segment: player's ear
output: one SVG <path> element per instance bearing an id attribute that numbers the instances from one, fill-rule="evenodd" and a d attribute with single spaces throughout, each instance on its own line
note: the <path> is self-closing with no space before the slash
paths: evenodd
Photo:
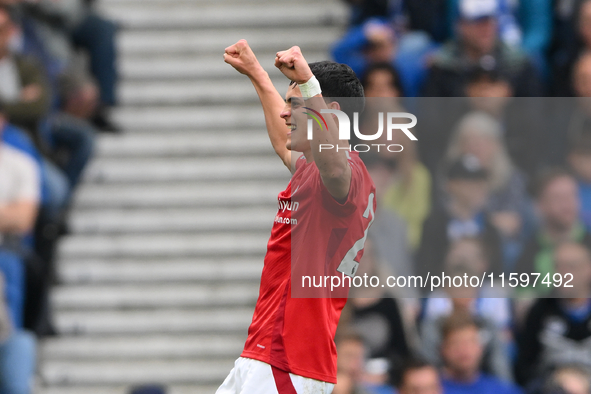
<path id="1" fill-rule="evenodd" d="M 328 109 L 342 110 L 340 104 L 336 101 L 332 101 L 328 103 L 327 102 Z"/>

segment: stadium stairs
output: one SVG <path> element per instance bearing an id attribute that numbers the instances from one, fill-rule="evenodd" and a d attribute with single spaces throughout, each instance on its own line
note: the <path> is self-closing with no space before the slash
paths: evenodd
<path id="1" fill-rule="evenodd" d="M 52 293 L 55 322 L 60 335 L 40 342 L 37 392 L 44 394 L 125 394 L 131 386 L 152 382 L 164 384 L 172 394 L 213 393 L 229 371 L 241 351 L 256 300 L 265 247 L 276 210 L 276 194 L 286 186 L 289 175 L 269 145 L 258 100 L 248 80 L 222 61 L 223 48 L 246 37 L 282 93 L 287 81 L 273 69 L 274 52 L 299 44 L 310 61 L 327 59 L 327 47 L 340 35 L 348 12 L 338 0 L 314 1 L 256 0 L 98 0 L 101 11 L 121 23 L 122 29 L 119 39 L 121 80 L 116 121 L 126 130 L 120 135 L 99 135 L 98 150 L 77 193 L 70 221 L 71 234 L 59 244 L 58 284 Z"/>

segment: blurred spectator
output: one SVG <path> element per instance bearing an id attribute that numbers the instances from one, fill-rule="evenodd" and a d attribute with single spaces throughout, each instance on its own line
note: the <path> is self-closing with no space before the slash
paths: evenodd
<path id="1" fill-rule="evenodd" d="M 50 37 L 45 40 L 45 46 L 49 48 L 60 46 L 60 50 L 53 50 L 54 57 L 62 58 L 63 70 L 72 62 L 72 48 L 68 45 L 73 45 L 87 51 L 90 61 L 90 70 L 97 81 L 100 89 L 100 103 L 94 117 L 94 124 L 100 129 L 106 131 L 118 131 L 117 127 L 111 123 L 109 109 L 116 104 L 116 90 L 117 80 L 116 57 L 117 53 L 115 40 L 118 27 L 114 23 L 98 15 L 86 0 L 38 0 L 34 2 L 24 2 L 28 14 L 33 16 L 36 22 L 37 29 L 42 37 Z"/>
<path id="2" fill-rule="evenodd" d="M 87 97 L 92 95 L 79 93 L 88 89 L 87 84 L 70 84 L 67 89 L 62 89 L 64 111 L 58 113 L 49 111 L 50 89 L 45 77 L 45 70 L 18 54 L 14 54 L 10 50 L 17 28 L 7 8 L 3 7 L 0 10 L 0 24 L 6 23 L 4 39 L 0 40 L 0 52 L 6 53 L 4 64 L 7 71 L 4 75 L 5 80 L 0 86 L 0 97 L 2 97 L 2 87 L 12 87 L 3 93 L 8 96 L 1 100 L 4 104 L 4 111 L 11 122 L 26 128 L 31 134 L 39 151 L 43 153 L 42 168 L 42 176 L 46 197 L 42 209 L 39 222 L 38 253 L 44 261 L 51 262 L 54 244 L 63 220 L 72 192 L 93 149 L 94 130 L 85 120 L 77 119 L 76 116 L 93 116 L 97 98 Z M 72 104 L 75 99 L 77 105 Z"/>
<path id="3" fill-rule="evenodd" d="M 4 106 L 4 111 L 11 123 L 26 129 L 36 138 L 36 142 L 41 143 L 37 131 L 40 121 L 48 114 L 50 101 L 49 89 L 42 68 L 32 61 L 19 55 L 12 53 L 10 46 L 11 40 L 15 32 L 16 28 L 8 8 L 0 5 L 0 102 Z"/>
<path id="4" fill-rule="evenodd" d="M 442 335 L 441 356 L 443 361 L 442 378 L 443 391 L 447 394 L 515 394 L 522 392 L 519 388 L 510 383 L 484 373 L 481 369 L 481 364 L 484 353 L 481 331 L 477 323 L 468 312 L 459 312 L 450 316 L 442 323 L 441 330 Z"/>
<path id="5" fill-rule="evenodd" d="M 544 54 L 547 48 L 551 38 L 552 26 L 552 0 L 523 0 L 519 1 L 501 0 L 495 0 L 498 10 L 498 27 L 500 39 L 508 45 L 521 48 L 535 60 L 536 65 L 542 66 L 544 62 Z M 460 5 L 471 7 L 476 7 L 476 2 L 472 2 L 468 5 L 460 0 L 452 0 L 449 7 L 451 19 L 450 27 L 457 19 Z M 481 4 L 487 0 L 482 0 Z"/>
<path id="6" fill-rule="evenodd" d="M 494 70 L 488 70 L 482 67 L 477 67 L 468 74 L 465 96 L 472 98 L 471 102 L 475 108 L 479 109 L 488 113 L 492 116 L 497 116 L 501 115 L 508 98 L 513 96 L 513 90 L 508 80 Z M 498 98 L 495 100 L 482 100 L 479 98 Z"/>
<path id="7" fill-rule="evenodd" d="M 349 332 L 336 339 L 336 343 L 338 356 L 337 361 L 337 368 L 340 373 L 343 373 L 349 377 L 355 385 L 358 385 L 363 379 L 365 365 L 365 346 L 362 337 L 354 333 Z"/>
<path id="8" fill-rule="evenodd" d="M 552 100 L 552 110 L 549 117 L 549 144 L 550 148 L 545 153 L 547 157 L 546 162 L 554 166 L 563 166 L 569 164 L 566 160 L 568 156 L 570 147 L 574 144 L 581 134 L 591 130 L 591 50 L 581 53 L 575 61 L 573 68 L 573 74 L 572 79 L 569 84 L 572 84 L 573 92 L 578 99 L 556 99 Z"/>
<path id="9" fill-rule="evenodd" d="M 578 362 L 589 371 L 591 366 L 591 253 L 588 247 L 576 242 L 566 241 L 555 248 L 554 256 L 556 272 L 562 275 L 564 280 L 557 284 L 553 295 L 561 298 L 539 298 L 529 311 L 524 325 L 518 334 L 518 357 L 516 363 L 516 376 L 519 382 L 524 385 L 537 378 L 541 378 L 553 368 Z M 565 287 L 568 278 L 567 273 L 573 278 L 568 284 L 574 287 Z M 554 283 L 553 277 L 549 281 Z"/>
<path id="10" fill-rule="evenodd" d="M 348 333 L 336 339 L 337 352 L 338 356 L 337 361 L 337 370 L 338 368 L 337 382 L 333 392 L 339 393 L 356 394 L 393 394 L 393 388 L 386 383 L 388 379 L 388 370 L 387 365 L 379 361 L 371 367 L 366 362 L 366 349 L 362 338 L 358 335 L 354 333 Z"/>
<path id="11" fill-rule="evenodd" d="M 432 174 L 436 174 L 445 156 L 445 147 L 450 144 L 455 129 L 462 118 L 473 111 L 483 112 L 494 118 L 498 123 L 503 144 L 513 162 L 531 178 L 546 164 L 545 157 L 548 144 L 545 131 L 547 123 L 541 114 L 546 114 L 542 107 L 547 101 L 514 98 L 513 88 L 507 78 L 496 70 L 487 70 L 478 64 L 464 73 L 465 89 L 462 95 L 468 99 L 456 98 L 445 100 L 438 98 L 421 98 L 415 110 L 420 122 L 419 148 L 421 159 Z"/>
<path id="12" fill-rule="evenodd" d="M 526 235 L 525 227 L 526 223 L 533 227 L 533 215 L 526 189 L 525 175 L 514 166 L 504 145 L 503 134 L 500 123 L 491 116 L 483 112 L 472 112 L 463 117 L 456 128 L 446 154 L 446 161 L 451 162 L 457 160 L 463 156 L 470 155 L 476 157 L 489 174 L 487 180 L 490 193 L 486 208 L 492 223 L 502 237 L 504 260 L 510 267 L 520 253 L 522 244 Z"/>
<path id="13" fill-rule="evenodd" d="M 351 14 L 350 23 L 353 27 L 359 25 L 372 18 L 385 18 L 392 19 L 396 18 L 398 13 L 402 7 L 404 2 L 403 0 L 344 0 L 351 8 Z"/>
<path id="14" fill-rule="evenodd" d="M 391 144 L 397 144 L 403 147 L 403 151 L 394 153 L 383 150 L 376 154 L 385 164 L 384 168 L 389 174 L 382 185 L 381 202 L 384 207 L 394 212 L 404 220 L 406 224 L 410 250 L 415 251 L 418 247 L 420 242 L 423 224 L 430 212 L 431 200 L 431 176 L 423 164 L 419 161 L 416 142 L 410 140 L 402 133 L 393 133 L 391 141 L 385 140 L 386 132 L 381 139 L 376 140 L 376 143 Z M 360 127 L 363 134 L 373 134 L 378 128 L 379 117 L 374 115 L 380 112 L 391 112 L 395 106 L 388 106 L 385 100 L 381 99 L 368 100 L 365 113 L 370 115 L 365 115 Z M 379 107 L 384 105 L 384 109 L 380 111 Z"/>
<path id="15" fill-rule="evenodd" d="M 409 31 L 423 31 L 429 34 L 433 40 L 440 42 L 447 38 L 448 33 L 448 29 L 446 17 L 448 0 L 345 0 L 345 2 L 351 5 L 351 11 L 350 25 L 355 26 L 360 25 L 372 18 L 379 18 L 388 22 L 394 26 L 399 33 L 403 34 Z"/>
<path id="16" fill-rule="evenodd" d="M 60 95 L 62 106 L 61 111 L 54 114 L 50 117 L 48 122 L 51 132 L 54 155 L 68 178 L 71 192 L 77 185 L 82 173 L 91 157 L 94 149 L 94 142 L 96 131 L 89 121 L 95 112 L 98 97 L 94 84 L 79 74 L 73 72 L 62 76 L 60 80 Z"/>
<path id="17" fill-rule="evenodd" d="M 575 96 L 580 97 L 591 97 L 591 49 L 583 52 L 580 55 L 576 60 L 573 66 L 573 73 L 572 84 Z"/>
<path id="18" fill-rule="evenodd" d="M 77 120 L 70 115 L 49 115 L 50 89 L 45 78 L 45 71 L 35 63 L 17 54 L 13 54 L 10 49 L 10 41 L 16 29 L 8 9 L 0 6 L 0 34 L 0 58 L 0 79 L 0 102 L 3 106 L 3 111 L 11 123 L 24 128 L 30 132 L 39 151 L 44 154 L 43 169 L 43 178 L 48 190 L 47 212 L 52 221 L 60 220 L 73 189 L 91 153 L 94 135 L 94 131 L 82 121 Z M 65 149 L 67 157 L 63 165 L 65 172 L 53 163 L 57 150 Z M 72 103 L 66 102 L 68 110 L 72 111 Z"/>
<path id="19" fill-rule="evenodd" d="M 89 120 L 93 117 L 99 104 L 99 93 L 96 86 L 93 81 L 84 75 L 84 73 L 73 69 L 60 76 L 59 83 L 59 101 L 61 104 L 61 110 L 65 113 L 76 118 Z"/>
<path id="20" fill-rule="evenodd" d="M 369 66 L 366 71 L 361 80 L 364 89 L 365 97 L 380 97 L 387 98 L 404 97 L 405 95 L 400 75 L 394 66 L 387 62 L 382 63 L 375 63 Z"/>
<path id="21" fill-rule="evenodd" d="M 584 52 L 591 51 L 591 1 L 587 0 L 581 0 L 573 3 L 572 26 L 568 27 L 573 30 L 568 40 L 564 40 L 554 43 L 557 47 L 551 57 L 552 65 L 552 78 L 551 91 L 554 96 L 561 97 L 566 97 L 578 95 L 576 83 L 573 87 L 573 78 L 576 78 L 575 71 L 577 60 Z"/>
<path id="22" fill-rule="evenodd" d="M 509 300 L 504 297 L 503 289 L 487 280 L 481 287 L 457 287 L 446 284 L 443 288 L 435 290 L 429 297 L 424 300 L 421 316 L 421 320 L 436 320 L 449 315 L 457 308 L 466 308 L 475 316 L 485 319 L 503 333 L 508 332 L 512 325 L 511 316 L 511 306 Z M 444 268 L 446 273 L 455 272 L 463 276 L 464 273 L 481 277 L 483 273 L 490 270 L 485 246 L 479 238 L 470 238 L 466 237 L 453 241 L 446 256 Z"/>
<path id="23" fill-rule="evenodd" d="M 540 116 L 540 100 L 527 100 L 513 99 L 513 90 L 507 78 L 494 70 L 486 70 L 481 67 L 478 67 L 467 75 L 466 95 L 469 99 L 469 107 L 473 110 L 484 112 L 493 117 L 499 124 L 501 140 L 513 162 L 531 178 L 537 173 L 542 165 L 543 157 L 547 142 L 543 135 L 540 131 L 544 122 Z"/>
<path id="24" fill-rule="evenodd" d="M 541 92 L 540 84 L 535 69 L 525 53 L 521 52 L 518 48 L 511 47 L 499 39 L 498 30 L 499 7 L 496 0 L 460 0 L 460 12 L 457 24 L 458 37 L 446 43 L 434 57 L 423 92 L 424 97 L 461 97 L 465 95 L 467 78 L 471 71 L 479 67 L 489 71 L 494 70 L 509 82 L 514 96 L 520 97 L 539 96 Z"/>
<path id="25" fill-rule="evenodd" d="M 550 376 L 545 383 L 542 393 L 545 394 L 591 394 L 591 375 L 589 371 L 577 364 L 573 364 L 557 368 Z"/>
<path id="26" fill-rule="evenodd" d="M 580 26 L 579 19 L 583 16 L 580 7 L 584 2 L 581 0 L 553 0 L 552 27 L 552 39 L 550 47 L 548 51 L 548 58 L 550 62 L 552 77 L 550 81 L 555 85 L 560 82 L 555 77 L 557 72 L 568 70 L 567 66 L 570 59 L 570 55 L 575 52 L 578 47 L 579 35 L 578 31 Z M 565 96 L 552 88 L 553 95 L 558 97 Z M 564 86 L 557 86 L 561 89 L 564 90 Z M 567 73 L 561 75 L 565 77 Z"/>
<path id="27" fill-rule="evenodd" d="M 0 300 L 0 392 L 10 394 L 27 394 L 32 392 L 33 377 L 36 365 L 36 347 L 35 338 L 29 333 L 15 327 L 10 317 L 13 312 L 5 302 L 7 284 L 4 275 L 0 272 L 0 293 L 2 297 Z"/>
<path id="28" fill-rule="evenodd" d="M 536 205 L 540 218 L 540 227 L 527 243 L 516 265 L 516 273 L 540 273 L 542 278 L 555 272 L 553 257 L 554 249 L 559 242 L 568 241 L 580 242 L 591 247 L 591 235 L 586 230 L 580 219 L 580 206 L 579 193 L 576 180 L 566 171 L 558 169 L 547 171 L 541 175 L 537 183 L 535 193 Z M 545 286 L 537 286 L 529 289 L 535 294 L 548 294 L 552 288 Z"/>
<path id="29" fill-rule="evenodd" d="M 38 163 L 28 155 L 14 148 L 3 143 L 2 133 L 4 129 L 4 120 L 0 115 L 0 251 L 3 255 L 0 259 L 0 268 L 4 272 L 7 282 L 8 302 L 13 313 L 12 320 L 17 327 L 22 327 L 25 288 L 24 275 L 24 264 L 21 257 L 14 253 L 23 249 L 22 239 L 33 231 L 40 200 L 40 177 Z"/>
<path id="30" fill-rule="evenodd" d="M 25 280 L 25 266 L 21 254 L 23 237 L 31 233 L 35 222 L 40 196 L 40 177 L 38 163 L 28 155 L 3 143 L 4 120 L 0 110 L 0 274 L 0 293 L 2 297 L 0 305 L 0 392 L 15 393 L 29 393 L 31 380 L 35 367 L 34 338 L 22 331 L 24 314 Z"/>
<path id="31" fill-rule="evenodd" d="M 394 168 L 391 185 L 385 190 L 383 205 L 394 211 L 404 219 L 407 225 L 408 242 L 412 251 L 417 251 L 422 235 L 423 225 L 431 210 L 431 176 L 425 167 L 418 159 L 416 143 L 407 139 L 401 132 L 393 136 L 392 143 L 398 144 L 404 147 L 402 152 L 388 155 L 384 157 L 390 168 Z"/>
<path id="32" fill-rule="evenodd" d="M 349 375 L 343 372 L 337 372 L 337 383 L 333 389 L 332 394 L 366 394 L 365 390 L 360 390 L 359 388 L 355 387 L 351 378 Z"/>
<path id="33" fill-rule="evenodd" d="M 344 37 L 333 45 L 332 56 L 335 61 L 349 65 L 359 77 L 363 77 L 367 71 L 369 66 L 375 63 L 388 63 L 393 65 L 401 75 L 401 81 L 406 95 L 412 97 L 417 96 L 426 74 L 426 56 L 433 51 L 434 46 L 429 37 L 424 33 L 419 32 L 398 36 L 390 24 L 380 19 L 370 19 L 361 25 L 352 27 L 346 32 Z"/>
<path id="34" fill-rule="evenodd" d="M 350 292 L 347 306 L 351 311 L 349 326 L 362 337 L 367 350 L 368 360 L 382 358 L 390 361 L 391 365 L 399 365 L 401 361 L 407 358 L 410 353 L 403 316 L 402 308 L 404 304 L 392 297 L 387 288 L 366 286 L 368 287 L 353 287 Z M 380 283 L 386 283 L 386 277 L 392 274 L 377 255 L 373 242 L 368 238 L 356 276 L 380 277 Z"/>
<path id="35" fill-rule="evenodd" d="M 19 249 L 19 256 L 13 257 L 20 261 L 24 259 L 26 263 L 26 279 L 25 312 L 23 317 L 15 320 L 19 325 L 23 325 L 37 334 L 42 335 L 54 332 L 50 319 L 48 293 L 52 278 L 52 267 L 51 252 L 55 243 L 55 237 L 48 235 L 48 227 L 54 226 L 54 222 L 48 219 L 56 206 L 61 206 L 67 195 L 58 193 L 67 191 L 67 180 L 62 175 L 60 170 L 42 157 L 26 133 L 7 123 L 0 106 L 0 141 L 21 153 L 36 166 L 36 170 L 40 177 L 37 188 L 42 191 L 40 198 L 41 205 L 34 234 L 30 230 L 24 236 L 11 237 L 12 249 Z"/>
<path id="36" fill-rule="evenodd" d="M 479 327 L 484 349 L 482 364 L 483 371 L 502 379 L 510 381 L 512 377 L 510 362 L 507 351 L 509 334 L 511 326 L 511 310 L 509 300 L 501 297 L 502 293 L 498 287 L 493 287 L 489 282 L 481 287 L 475 287 L 467 285 L 455 286 L 449 282 L 441 289 L 436 290 L 425 301 L 420 325 L 422 342 L 421 352 L 425 358 L 436 365 L 442 365 L 439 351 L 441 344 L 441 329 L 442 325 L 448 317 L 456 313 L 468 313 L 473 316 Z M 445 274 L 451 277 L 467 275 L 468 279 L 474 276 L 481 278 L 483 273 L 487 270 L 484 251 L 479 241 L 475 239 L 462 239 L 452 244 L 445 265 Z"/>
<path id="37" fill-rule="evenodd" d="M 362 157 L 370 175 L 376 187 L 376 199 L 380 213 L 375 219 L 368 234 L 375 249 L 378 257 L 384 261 L 386 270 L 397 275 L 410 275 L 412 272 L 410 250 L 408 246 L 407 226 L 405 222 L 396 212 L 385 209 L 382 209 L 384 200 L 383 196 L 388 189 L 392 182 L 393 170 L 389 167 L 387 162 L 383 160 L 376 154 L 363 154 Z"/>
<path id="38" fill-rule="evenodd" d="M 434 366 L 427 362 L 417 358 L 413 358 L 406 361 L 401 368 L 398 369 L 396 384 L 399 394 L 442 394 L 443 392 L 438 371 Z"/>
<path id="39" fill-rule="evenodd" d="M 486 211 L 486 205 L 489 200 L 490 192 L 488 184 L 489 173 L 474 156 L 465 156 L 448 166 L 445 176 L 445 183 L 444 187 L 446 194 L 445 202 L 434 208 L 431 214 L 425 223 L 420 247 L 416 259 L 418 273 L 425 277 L 429 271 L 433 275 L 438 275 L 443 271 L 444 259 L 447 254 L 451 242 L 466 237 L 481 237 L 485 245 L 491 272 L 500 273 L 502 269 L 501 246 L 500 235 L 492 223 L 491 217 Z"/>
<path id="40" fill-rule="evenodd" d="M 591 129 L 586 129 L 579 132 L 578 135 L 573 136 L 568 156 L 568 161 L 572 170 L 578 181 L 579 195 L 581 206 L 581 219 L 586 226 L 588 231 L 591 231 Z"/>

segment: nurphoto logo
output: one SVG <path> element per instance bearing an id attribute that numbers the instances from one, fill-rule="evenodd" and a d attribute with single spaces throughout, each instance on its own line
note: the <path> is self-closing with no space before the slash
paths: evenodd
<path id="1" fill-rule="evenodd" d="M 355 111 L 353 123 L 353 132 L 358 139 L 364 141 L 377 141 L 384 133 L 384 118 L 386 118 L 386 139 L 391 142 L 394 130 L 400 130 L 412 141 L 418 140 L 409 129 L 415 127 L 417 123 L 417 117 L 411 113 L 401 112 L 388 112 L 385 117 L 383 112 L 378 112 L 378 129 L 375 134 L 368 135 L 360 133 L 359 126 L 359 113 Z M 333 114 L 338 118 L 339 132 L 339 140 L 345 140 L 347 141 L 351 139 L 351 124 L 349 116 L 342 111 L 333 109 L 323 109 L 319 112 L 307 107 L 305 109 L 311 112 L 304 113 L 311 117 L 308 121 L 307 136 L 308 140 L 312 140 L 313 136 L 313 130 L 315 121 L 322 130 L 328 129 L 327 123 L 322 114 Z M 391 144 L 375 143 L 373 144 L 357 144 L 346 147 L 330 144 L 320 144 L 319 149 L 320 151 L 333 149 L 360 152 L 367 152 L 374 148 L 379 152 L 382 148 L 392 152 L 402 152 L 403 146 L 399 144 Z M 393 122 L 398 121 L 402 118 L 410 120 L 410 122 L 401 124 Z"/>

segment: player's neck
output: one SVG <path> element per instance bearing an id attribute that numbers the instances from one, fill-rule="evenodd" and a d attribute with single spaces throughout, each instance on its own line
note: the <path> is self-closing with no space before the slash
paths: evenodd
<path id="1" fill-rule="evenodd" d="M 306 159 L 306 162 L 309 163 L 313 162 L 314 161 L 314 157 L 311 149 L 304 151 L 303 154 Z"/>

